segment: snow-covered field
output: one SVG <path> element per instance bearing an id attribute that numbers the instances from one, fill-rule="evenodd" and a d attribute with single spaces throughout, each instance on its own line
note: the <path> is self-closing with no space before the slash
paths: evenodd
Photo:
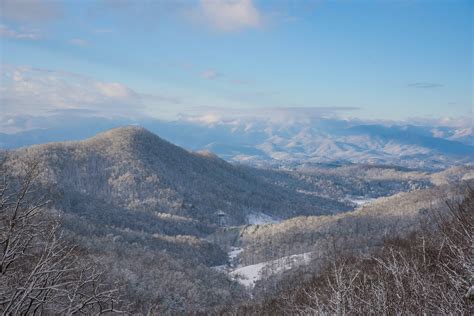
<path id="1" fill-rule="evenodd" d="M 251 265 L 243 266 L 239 263 L 239 255 L 245 250 L 242 248 L 232 246 L 228 253 L 228 264 L 214 267 L 215 269 L 227 274 L 233 279 L 250 289 L 254 287 L 256 282 L 271 275 L 286 271 L 298 266 L 308 264 L 311 259 L 311 252 L 287 256 L 272 260 Z M 247 222 L 251 225 L 262 225 L 282 222 L 278 219 L 261 212 L 250 212 L 247 216 Z M 359 207 L 377 199 L 375 198 L 368 198 L 360 196 L 362 197 L 348 197 L 348 199 Z"/>
<path id="2" fill-rule="evenodd" d="M 268 263 L 269 262 L 264 262 L 257 264 L 246 266 L 241 267 L 229 272 L 229 275 L 243 285 L 251 289 L 255 284 L 255 282 L 261 279 L 262 275 L 261 273 Z"/>
<path id="3" fill-rule="evenodd" d="M 246 266 L 241 266 L 237 265 L 234 269 L 231 264 L 227 266 L 219 266 L 215 268 L 228 274 L 234 279 L 249 289 L 253 288 L 257 281 L 265 277 L 288 270 L 300 265 L 308 264 L 311 258 L 311 252 L 288 256 L 273 260 Z M 243 250 L 240 248 L 234 248 L 229 253 L 229 259 L 232 254 L 239 253 Z M 231 260 L 235 260 L 235 256 L 234 258 Z"/>

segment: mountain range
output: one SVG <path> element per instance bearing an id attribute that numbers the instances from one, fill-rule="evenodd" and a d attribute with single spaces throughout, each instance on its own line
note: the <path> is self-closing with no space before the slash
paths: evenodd
<path id="1" fill-rule="evenodd" d="M 336 163 L 362 163 L 396 165 L 413 168 L 434 169 L 442 169 L 455 165 L 474 164 L 474 135 L 472 126 L 451 127 L 426 124 L 422 125 L 373 123 L 351 120 L 311 118 L 307 120 L 274 121 L 260 118 L 245 118 L 211 121 L 184 119 L 172 121 L 148 120 L 144 121 L 114 120 L 88 117 L 78 119 L 76 124 L 62 125 L 58 117 L 48 129 L 31 129 L 16 133 L 0 134 L 0 147 L 13 148 L 46 142 L 85 139 L 113 127 L 133 123 L 143 126 L 167 140 L 184 148 L 195 151 L 208 150 L 228 161 L 261 166 L 278 166 L 287 168 L 307 164 Z"/>
<path id="2" fill-rule="evenodd" d="M 298 267 L 314 267 L 315 253 L 323 254 L 331 239 L 350 248 L 370 250 L 379 245 L 384 236 L 402 234 L 410 230 L 430 206 L 441 210 L 445 199 L 459 196 L 464 182 L 474 179 L 474 169 L 469 166 L 456 166 L 439 172 L 388 165 L 343 163 L 335 161 L 324 163 L 303 163 L 282 168 L 258 168 L 241 162 L 236 155 L 225 160 L 208 151 L 192 151 L 176 146 L 142 127 L 127 126 L 112 129 L 85 140 L 47 143 L 0 152 L 6 154 L 5 167 L 11 176 L 21 175 L 28 165 L 35 165 L 39 172 L 35 194 L 44 194 L 52 200 L 46 207 L 62 224 L 63 234 L 107 267 L 107 277 L 121 284 L 133 310 L 144 312 L 153 307 L 153 302 L 159 302 L 160 312 L 173 314 L 206 310 L 219 306 L 237 304 L 275 288 L 280 277 L 273 272 L 289 273 Z M 202 138 L 188 129 L 220 129 L 222 133 L 211 132 L 224 138 L 230 135 L 253 135 L 250 129 L 226 134 L 223 126 L 207 127 L 189 124 L 187 132 L 191 140 Z M 464 158 L 470 146 L 445 140 L 451 147 L 443 154 Z M 295 131 L 280 130 L 281 135 L 292 136 Z M 430 142 L 423 138 L 413 142 Z M 198 141 L 194 146 L 202 148 Z M 273 269 L 274 264 L 282 267 Z"/>

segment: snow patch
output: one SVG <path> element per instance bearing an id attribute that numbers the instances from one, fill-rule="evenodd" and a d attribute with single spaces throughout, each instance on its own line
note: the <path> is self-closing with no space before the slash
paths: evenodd
<path id="1" fill-rule="evenodd" d="M 236 266 L 238 263 L 238 257 L 244 250 L 243 248 L 233 247 L 231 247 L 231 249 L 228 253 L 228 257 L 229 265 L 232 266 Z"/>
<path id="2" fill-rule="evenodd" d="M 258 280 L 293 268 L 301 265 L 308 264 L 311 258 L 311 252 L 288 256 L 273 260 L 236 268 L 228 273 L 234 279 L 243 285 L 248 288 L 253 288 Z"/>
<path id="3" fill-rule="evenodd" d="M 355 199 L 350 199 L 350 202 L 355 203 L 357 206 L 361 206 L 369 203 L 376 200 L 376 198 L 353 198 Z"/>
<path id="4" fill-rule="evenodd" d="M 266 262 L 251 265 L 242 267 L 228 273 L 237 281 L 243 285 L 248 288 L 252 288 L 255 284 L 261 277 L 261 273 L 263 269 L 266 265 Z"/>
<path id="5" fill-rule="evenodd" d="M 268 215 L 260 212 L 254 212 L 247 215 L 247 223 L 251 225 L 260 225 L 267 224 L 278 223 L 281 221 Z"/>

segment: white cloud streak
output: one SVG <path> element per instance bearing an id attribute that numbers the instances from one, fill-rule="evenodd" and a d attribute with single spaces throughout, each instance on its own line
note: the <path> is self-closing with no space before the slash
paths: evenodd
<path id="1" fill-rule="evenodd" d="M 210 24 L 218 30 L 227 32 L 236 31 L 248 28 L 255 28 L 262 25 L 262 16 L 258 9 L 253 4 L 252 0 L 201 0 L 201 4 L 203 11 L 205 17 Z"/>
<path id="2" fill-rule="evenodd" d="M 247 109 L 226 108 L 218 107 L 198 107 L 189 109 L 185 114 L 178 115 L 181 119 L 192 122 L 201 123 L 206 125 L 225 124 L 235 124 L 235 122 L 260 120 L 269 121 L 274 123 L 291 124 L 298 122 L 307 122 L 314 119 L 339 117 L 339 114 L 358 110 L 360 108 L 354 107 L 274 107 Z"/>
<path id="3" fill-rule="evenodd" d="M 2 68 L 2 84 L 0 88 L 0 102 L 3 106 L 4 113 L 20 113 L 32 115 L 44 114 L 50 111 L 70 109 L 90 110 L 112 116 L 123 115 L 139 115 L 144 106 L 140 94 L 121 83 L 98 81 L 88 77 L 72 73 L 21 66 L 4 66 Z"/>
<path id="4" fill-rule="evenodd" d="M 1 37 L 5 38 L 9 38 L 21 40 L 38 40 L 42 38 L 42 36 L 39 31 L 35 30 L 31 30 L 24 28 L 19 29 L 21 30 L 15 30 L 6 26 L 7 25 L 1 25 L 0 23 L 0 39 Z"/>

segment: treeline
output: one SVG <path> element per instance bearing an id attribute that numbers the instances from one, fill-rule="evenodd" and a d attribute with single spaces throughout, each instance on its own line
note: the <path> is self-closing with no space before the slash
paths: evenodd
<path id="1" fill-rule="evenodd" d="M 473 251 L 474 215 L 474 191 L 469 187 L 462 203 L 449 204 L 449 215 L 431 214 L 436 228 L 431 225 L 421 229 L 404 238 L 387 239 L 379 252 L 369 256 L 352 256 L 342 254 L 335 249 L 321 272 L 314 275 L 308 280 L 305 276 L 297 277 L 285 284 L 281 284 L 278 293 L 258 304 L 252 304 L 229 308 L 219 311 L 220 314 L 251 314 L 266 315 L 289 314 L 378 314 L 384 315 L 417 314 L 451 314 L 466 315 L 474 313 L 474 255 Z"/>
<path id="2" fill-rule="evenodd" d="M 255 169 L 245 166 L 241 166 L 242 169 L 247 169 L 265 181 L 296 191 L 312 195 L 326 197 L 333 199 L 343 200 L 349 197 L 355 197 L 360 196 L 376 198 L 383 196 L 387 196 L 402 192 L 406 192 L 418 189 L 424 189 L 434 186 L 430 181 L 431 174 L 391 167 L 356 165 L 349 165 L 329 168 L 327 167 L 303 167 L 288 171 L 281 170 L 277 171 L 270 169 Z M 443 175 L 435 173 L 439 179 L 444 179 Z M 462 171 L 461 174 L 466 174 L 465 170 Z"/>

